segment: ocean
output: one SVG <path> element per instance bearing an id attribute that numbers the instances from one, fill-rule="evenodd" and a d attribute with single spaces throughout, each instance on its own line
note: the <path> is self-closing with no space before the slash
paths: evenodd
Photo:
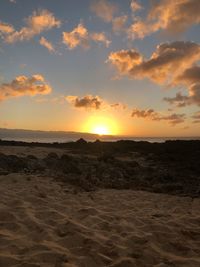
<path id="1" fill-rule="evenodd" d="M 105 136 L 98 136 L 85 138 L 80 136 L 81 137 L 59 137 L 31 137 L 21 136 L 19 137 L 7 137 L 1 138 L 1 140 L 16 141 L 29 142 L 29 143 L 33 142 L 46 143 L 54 143 L 58 142 L 59 143 L 74 142 L 81 138 L 83 138 L 87 141 L 89 142 L 93 142 L 97 140 L 97 139 L 101 141 L 109 141 L 113 142 L 121 140 L 143 141 L 147 141 L 153 143 L 160 143 L 164 142 L 168 140 L 200 140 L 200 137 L 141 137 L 121 136 L 111 136 L 113 137 Z"/>

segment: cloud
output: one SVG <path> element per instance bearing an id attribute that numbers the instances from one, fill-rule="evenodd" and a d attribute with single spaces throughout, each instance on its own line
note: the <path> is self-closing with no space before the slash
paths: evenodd
<path id="1" fill-rule="evenodd" d="M 132 117 L 143 118 L 152 118 L 156 116 L 158 114 L 154 112 L 156 111 L 152 110 L 154 109 L 150 109 L 144 110 L 138 109 L 137 108 L 133 110 L 131 115 Z"/>
<path id="2" fill-rule="evenodd" d="M 185 106 L 190 104 L 189 97 L 184 95 L 183 96 L 180 92 L 178 93 L 177 93 L 175 97 L 166 97 L 162 99 L 167 102 L 168 102 L 168 103 L 176 106 L 177 107 L 185 107 Z"/>
<path id="3" fill-rule="evenodd" d="M 183 107 L 189 105 L 200 105 L 200 66 L 196 65 L 200 59 L 200 45 L 192 42 L 188 42 L 178 41 L 179 42 L 166 43 L 160 44 L 149 59 L 145 59 L 139 52 L 134 49 L 130 50 L 122 50 L 115 52 L 111 52 L 108 58 L 108 62 L 115 66 L 121 76 L 125 75 L 133 79 L 143 79 L 147 78 L 157 84 L 170 87 L 174 87 L 179 86 L 188 88 L 188 95 L 182 95 L 179 91 L 176 96 L 171 98 L 165 97 L 163 100 L 178 107 Z"/>
<path id="4" fill-rule="evenodd" d="M 107 22 L 111 22 L 113 20 L 114 14 L 115 14 L 117 10 L 117 6 L 115 4 L 111 3 L 106 0 L 98 0 L 93 2 L 91 6 L 91 10 L 100 18 L 104 21 Z"/>
<path id="5" fill-rule="evenodd" d="M 200 83 L 200 66 L 195 65 L 187 69 L 176 78 L 175 83 L 180 83 L 189 85 L 192 84 Z"/>
<path id="6" fill-rule="evenodd" d="M 74 49 L 78 46 L 80 46 L 87 49 L 88 48 L 90 47 L 90 41 L 93 41 L 103 43 L 108 47 L 110 43 L 106 36 L 104 32 L 99 33 L 93 32 L 94 33 L 89 33 L 86 27 L 81 23 L 79 23 L 77 27 L 76 27 L 70 32 L 63 32 L 63 43 L 68 46 L 68 47 L 70 50 Z"/>
<path id="7" fill-rule="evenodd" d="M 176 33 L 182 32 L 186 30 L 193 25 L 200 23 L 200 0 L 161 0 L 159 1 L 155 1 L 150 10 L 146 18 L 138 18 L 136 22 L 133 23 L 129 30 L 129 37 L 134 38 L 144 38 L 144 37 L 160 30 L 164 30 L 175 34 Z"/>
<path id="8" fill-rule="evenodd" d="M 23 75 L 21 76 L 17 76 L 14 80 L 9 83 L 4 83 L 0 85 L 0 100 L 4 100 L 11 97 L 16 97 L 28 95 L 29 96 L 33 96 L 38 94 L 45 95 L 50 93 L 52 89 L 46 82 L 43 76 L 39 74 L 37 74 L 30 77 L 28 77 Z"/>
<path id="9" fill-rule="evenodd" d="M 126 23 L 128 19 L 128 16 L 124 15 L 122 16 L 116 17 L 112 19 L 112 24 L 113 32 L 115 33 L 119 33 L 125 31 L 126 31 L 125 26 Z"/>
<path id="10" fill-rule="evenodd" d="M 108 110 L 112 109 L 119 110 L 123 110 L 127 108 L 124 104 L 119 102 L 117 103 L 112 103 L 114 104 L 109 103 L 98 96 L 87 95 L 82 97 L 76 96 L 71 96 L 71 95 L 64 98 L 72 105 L 76 108 L 82 108 L 88 110 Z"/>
<path id="11" fill-rule="evenodd" d="M 200 106 L 200 83 L 196 84 L 194 84 L 189 87 L 189 95 L 183 95 L 179 92 L 180 93 L 177 93 L 175 97 L 166 97 L 162 99 L 167 102 L 169 102 L 168 103 L 176 106 L 177 107 L 184 107 L 190 105 L 195 105 Z"/>
<path id="12" fill-rule="evenodd" d="M 124 104 L 120 103 L 113 103 L 115 104 L 110 104 L 110 107 L 116 109 L 121 110 L 119 109 L 124 110 L 128 107 Z"/>
<path id="13" fill-rule="evenodd" d="M 132 0 L 130 5 L 132 12 L 136 12 L 142 9 L 143 8 L 141 4 L 137 1 L 136 0 Z"/>
<path id="14" fill-rule="evenodd" d="M 19 31 L 15 30 L 11 25 L 10 32 L 4 32 L 4 34 L 3 38 L 6 43 L 13 43 L 18 41 L 22 41 L 29 40 L 35 36 L 43 32 L 51 29 L 55 27 L 60 27 L 61 23 L 60 21 L 56 19 L 52 13 L 47 10 L 42 10 L 34 11 L 32 15 L 28 17 L 25 21 L 26 22 L 26 26 L 22 27 Z"/>
<path id="15" fill-rule="evenodd" d="M 193 65 L 193 63 L 200 59 L 200 45 L 192 42 L 186 42 L 179 41 L 175 42 L 169 43 L 164 43 L 158 46 L 156 50 L 148 60 L 145 60 L 143 56 L 139 52 L 134 49 L 130 50 L 124 50 L 113 52 L 109 55 L 108 61 L 115 66 L 118 70 L 120 75 L 127 75 L 131 78 L 142 79 L 147 78 L 159 84 L 170 83 L 174 82 L 177 76 L 181 74 L 184 70 Z"/>
<path id="16" fill-rule="evenodd" d="M 175 79 L 174 83 L 177 84 L 182 84 L 188 86 L 188 90 L 189 94 L 187 96 L 180 93 L 181 92 L 177 93 L 175 97 L 169 98 L 165 97 L 164 100 L 165 101 L 178 107 L 185 107 L 185 106 L 194 104 L 200 106 L 200 66 L 194 66 L 192 67 L 187 69 Z"/>
<path id="17" fill-rule="evenodd" d="M 130 77 L 130 72 L 135 66 L 140 65 L 143 61 L 143 59 L 139 52 L 134 49 L 130 49 L 132 50 L 122 50 L 115 52 L 111 52 L 110 54 L 107 62 L 109 62 L 114 65 L 117 69 L 120 75 L 129 75 Z"/>
<path id="18" fill-rule="evenodd" d="M 12 25 L 6 23 L 0 22 L 0 32 L 1 36 L 3 34 L 9 34 L 14 32 L 14 29 Z"/>
<path id="19" fill-rule="evenodd" d="M 70 32 L 63 32 L 63 43 L 67 45 L 70 48 L 68 49 L 73 49 L 80 45 L 84 47 L 88 47 L 88 31 L 84 26 L 84 25 L 80 23 L 80 24 Z"/>
<path id="20" fill-rule="evenodd" d="M 131 116 L 134 117 L 151 120 L 154 121 L 167 121 L 170 125 L 174 126 L 185 121 L 185 114 L 175 114 L 177 113 L 169 114 L 164 114 L 164 115 L 157 112 L 152 109 L 142 110 L 137 108 L 133 110 Z"/>
<path id="21" fill-rule="evenodd" d="M 42 37 L 41 37 L 39 41 L 39 43 L 43 46 L 48 49 L 49 52 L 54 53 L 55 53 L 55 49 L 51 42 L 49 42 L 46 38 Z"/>
<path id="22" fill-rule="evenodd" d="M 99 110 L 104 102 L 99 96 L 98 96 L 87 95 L 81 98 L 80 98 L 77 96 L 68 96 L 67 95 L 66 100 L 75 107 L 77 108 L 92 109 Z"/>
<path id="23" fill-rule="evenodd" d="M 109 46 L 111 42 L 111 41 L 108 40 L 105 34 L 101 32 L 102 33 L 92 33 L 90 36 L 90 37 L 93 41 L 98 42 L 104 43 L 106 47 L 110 47 Z"/>

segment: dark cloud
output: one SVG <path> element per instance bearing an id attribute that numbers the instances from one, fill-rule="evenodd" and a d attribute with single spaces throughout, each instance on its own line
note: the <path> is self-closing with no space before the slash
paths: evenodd
<path id="1" fill-rule="evenodd" d="M 77 96 L 68 96 L 67 95 L 66 100 L 75 107 L 78 108 L 90 109 L 94 109 L 98 110 L 102 107 L 103 101 L 99 96 L 96 96 L 88 95 L 81 98 L 80 98 Z"/>
<path id="2" fill-rule="evenodd" d="M 184 122 L 186 117 L 185 114 L 175 114 L 177 113 L 169 114 L 162 114 L 157 112 L 152 109 L 143 110 L 139 109 L 134 109 L 132 112 L 131 116 L 134 117 L 146 119 L 154 121 L 167 121 L 170 125 L 174 126 L 180 123 L 182 123 Z"/>
<path id="3" fill-rule="evenodd" d="M 194 82 L 189 88 L 189 94 L 188 96 L 184 95 L 183 96 L 180 92 L 176 94 L 176 96 L 171 98 L 169 97 L 165 97 L 164 100 L 165 101 L 169 103 L 178 107 L 184 107 L 190 105 L 195 105 L 200 106 L 200 83 L 195 84 Z"/>

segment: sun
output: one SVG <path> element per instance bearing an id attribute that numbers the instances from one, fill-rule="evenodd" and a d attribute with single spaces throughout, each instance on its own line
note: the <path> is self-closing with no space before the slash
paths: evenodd
<path id="1" fill-rule="evenodd" d="M 92 131 L 94 133 L 100 135 L 106 135 L 110 134 L 109 131 L 109 130 L 106 125 L 96 125 Z"/>
<path id="2" fill-rule="evenodd" d="M 110 117 L 100 116 L 102 117 L 96 116 L 92 116 L 88 118 L 88 120 L 84 123 L 83 127 L 83 131 L 86 132 L 101 135 L 114 135 L 118 134 L 118 125 L 115 119 Z"/>

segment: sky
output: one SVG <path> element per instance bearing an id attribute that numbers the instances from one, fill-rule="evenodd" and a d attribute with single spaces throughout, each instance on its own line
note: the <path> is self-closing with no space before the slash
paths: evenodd
<path id="1" fill-rule="evenodd" d="M 200 0 L 194 0 L 131 0 L 58 0 L 1 0 L 0 7 L 0 128 L 67 131 L 90 132 L 94 133 L 139 136 L 200 136 Z"/>

